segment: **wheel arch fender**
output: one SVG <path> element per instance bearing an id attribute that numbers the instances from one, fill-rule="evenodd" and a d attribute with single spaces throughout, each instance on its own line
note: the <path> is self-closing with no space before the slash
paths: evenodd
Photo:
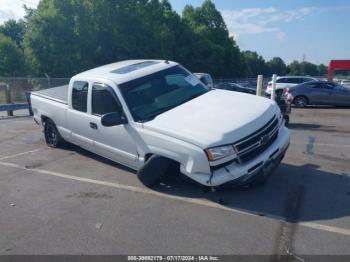
<path id="1" fill-rule="evenodd" d="M 180 148 L 175 148 L 172 150 L 164 148 L 153 146 L 149 146 L 147 151 L 144 156 L 144 163 L 153 155 L 157 155 L 174 161 L 180 165 L 180 169 L 186 171 L 183 173 L 188 173 L 197 172 L 206 173 L 211 171 L 209 167 L 208 162 L 204 153 L 199 153 L 200 149 L 196 150 L 186 149 L 182 146 L 180 150 L 176 150 Z M 202 169 L 206 166 L 207 168 Z"/>

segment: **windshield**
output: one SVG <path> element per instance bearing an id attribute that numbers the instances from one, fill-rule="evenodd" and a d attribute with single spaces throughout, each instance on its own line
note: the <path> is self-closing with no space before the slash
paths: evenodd
<path id="1" fill-rule="evenodd" d="M 209 91 L 207 87 L 200 82 L 195 76 L 187 72 L 186 70 L 179 66 L 174 66 L 174 67 L 140 78 L 118 85 L 124 98 L 135 121 L 143 122 L 153 119 L 158 115 L 175 107 L 203 94 Z"/>

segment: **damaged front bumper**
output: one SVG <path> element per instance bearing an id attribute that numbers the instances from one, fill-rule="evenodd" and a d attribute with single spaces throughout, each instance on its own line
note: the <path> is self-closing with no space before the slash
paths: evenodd
<path id="1" fill-rule="evenodd" d="M 276 139 L 266 150 L 254 159 L 244 164 L 239 164 L 234 162 L 215 170 L 213 170 L 211 174 L 193 173 L 195 174 L 185 174 L 190 178 L 203 185 L 208 186 L 216 186 L 227 185 L 238 186 L 250 183 L 261 176 L 269 176 L 276 169 L 283 158 L 289 145 L 290 141 L 289 131 L 286 127 L 282 126 L 279 131 L 278 137 Z"/>

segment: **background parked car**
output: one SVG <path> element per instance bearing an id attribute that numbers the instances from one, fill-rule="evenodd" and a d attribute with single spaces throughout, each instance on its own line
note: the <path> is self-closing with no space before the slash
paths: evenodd
<path id="1" fill-rule="evenodd" d="M 202 82 L 211 89 L 214 88 L 213 80 L 210 74 L 204 73 L 194 73 L 195 76 Z"/>
<path id="2" fill-rule="evenodd" d="M 314 81 L 318 81 L 318 79 L 312 77 L 298 76 L 285 76 L 281 77 L 277 77 L 276 84 L 276 89 L 274 90 L 279 90 L 285 88 L 294 86 L 305 82 Z M 271 94 L 272 90 L 272 81 L 269 81 L 267 85 L 266 92 L 267 94 Z"/>
<path id="3" fill-rule="evenodd" d="M 291 112 L 291 106 L 290 102 L 285 99 L 289 93 L 285 88 L 285 90 L 281 89 L 280 92 L 276 92 L 276 96 L 275 100 L 281 111 L 285 120 L 285 125 L 288 126 L 289 122 L 289 115 Z M 256 89 L 243 86 L 240 85 L 236 83 L 224 82 L 225 83 L 220 83 L 215 85 L 215 88 L 220 89 L 222 89 L 232 91 L 241 92 L 256 95 Z M 262 96 L 267 98 L 271 97 L 268 94 L 267 95 L 263 89 L 262 92 Z"/>
<path id="4" fill-rule="evenodd" d="M 290 88 L 290 91 L 294 98 L 293 102 L 296 107 L 304 107 L 308 105 L 322 105 L 345 106 L 350 106 L 350 88 L 346 87 L 334 82 L 322 81 L 314 81 L 310 82 L 307 82 Z"/>
<path id="5" fill-rule="evenodd" d="M 245 93 L 254 94 L 254 95 L 256 94 L 256 90 L 252 88 L 245 87 L 235 83 L 226 82 L 224 83 L 220 83 L 214 86 L 216 87 L 214 88 L 227 90 L 241 92 Z"/>
<path id="6" fill-rule="evenodd" d="M 346 87 L 350 87 L 350 80 L 343 80 L 341 81 L 341 85 L 342 85 Z"/>

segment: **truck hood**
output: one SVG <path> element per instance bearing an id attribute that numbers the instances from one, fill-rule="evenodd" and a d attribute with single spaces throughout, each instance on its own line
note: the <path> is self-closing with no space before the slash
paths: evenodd
<path id="1" fill-rule="evenodd" d="M 210 147 L 232 143 L 244 137 L 260 128 L 270 120 L 274 115 L 278 113 L 279 109 L 275 102 L 268 99 L 249 94 L 242 93 L 223 90 L 213 90 L 161 114 L 151 121 L 144 123 L 144 128 L 150 130 L 164 134 L 196 145 L 204 149 Z"/>

